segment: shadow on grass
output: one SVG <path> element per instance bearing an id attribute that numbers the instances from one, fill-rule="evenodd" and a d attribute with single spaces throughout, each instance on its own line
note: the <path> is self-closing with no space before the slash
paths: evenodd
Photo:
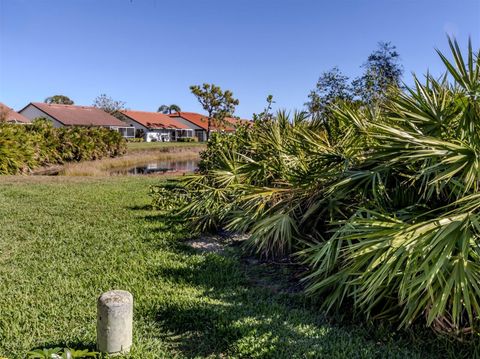
<path id="1" fill-rule="evenodd" d="M 299 357 L 344 358 L 350 357 L 361 358 L 419 358 L 430 357 L 425 351 L 418 351 L 406 345 L 397 345 L 395 337 L 391 336 L 382 339 L 369 337 L 363 327 L 341 327 L 331 324 L 302 294 L 274 291 L 271 286 L 251 286 L 243 268 L 238 259 L 212 254 L 199 255 L 193 254 L 190 264 L 175 268 L 160 268 L 157 273 L 159 279 L 176 282 L 182 287 L 191 286 L 201 290 L 201 295 L 188 297 L 180 296 L 181 300 L 173 300 L 154 310 L 149 314 L 154 316 L 164 331 L 166 339 L 173 344 L 187 357 L 231 357 L 292 358 Z"/>
<path id="2" fill-rule="evenodd" d="M 203 289 L 201 297 L 193 297 L 183 301 L 172 301 L 154 313 L 165 332 L 170 334 L 167 338 L 174 343 L 186 357 L 206 357 L 211 356 L 220 357 L 241 354 L 245 357 L 261 357 L 284 358 L 300 355 L 314 344 L 314 338 L 299 329 L 303 326 L 312 327 L 322 325 L 320 318 L 316 321 L 303 316 L 300 309 L 293 306 L 286 307 L 280 298 L 274 298 L 270 290 L 262 288 L 247 288 L 248 283 L 234 259 L 213 254 L 207 254 L 195 265 L 173 269 L 164 268 L 157 274 L 163 278 Z"/>
<path id="3" fill-rule="evenodd" d="M 284 358 L 472 358 L 479 353 L 479 347 L 466 345 L 443 338 L 437 338 L 427 330 L 416 329 L 409 332 L 397 332 L 390 326 L 361 325 L 352 320 L 334 324 L 324 316 L 312 302 L 302 294 L 275 290 L 275 279 L 267 285 L 252 285 L 245 270 L 236 258 L 223 257 L 216 254 L 193 255 L 193 264 L 177 268 L 162 268 L 156 274 L 163 279 L 194 287 L 201 290 L 201 295 L 193 296 L 186 299 L 170 301 L 152 312 L 165 333 L 166 339 L 172 343 L 187 357 L 209 357 Z M 254 273 L 260 276 L 266 272 Z"/>
<path id="4" fill-rule="evenodd" d="M 181 263 L 160 265 L 154 269 L 153 278 L 178 285 L 178 293 L 169 301 L 147 305 L 143 314 L 155 319 L 162 329 L 162 336 L 187 357 L 203 357 L 292 358 L 440 358 L 444 357 L 471 358 L 474 348 L 463 348 L 457 343 L 450 344 L 446 341 L 431 339 L 416 339 L 414 335 L 400 334 L 389 329 L 373 328 L 356 324 L 346 325 L 332 324 L 300 291 L 285 291 L 282 281 L 287 275 L 281 266 L 263 266 L 259 262 L 242 260 L 234 251 L 227 255 L 198 253 L 180 241 L 167 249 L 180 254 Z M 168 231 L 177 231 L 178 238 L 184 239 L 193 236 L 185 227 L 181 218 L 171 213 L 155 213 L 142 216 L 147 222 L 158 223 Z"/>
<path id="5" fill-rule="evenodd" d="M 154 209 L 150 203 L 145 205 L 134 206 L 130 206 L 124 207 L 128 210 L 135 211 L 139 212 L 135 214 L 137 218 L 142 219 L 148 222 L 165 222 L 165 224 L 173 225 L 176 224 L 183 224 L 185 221 L 179 214 L 172 211 L 158 210 Z"/>
<path id="6" fill-rule="evenodd" d="M 145 221 L 150 222 L 163 222 L 163 223 L 168 226 L 165 228 L 171 229 L 175 229 L 171 227 L 177 225 L 182 225 L 186 222 L 185 221 L 181 216 L 172 214 L 169 212 L 165 212 L 155 211 L 155 213 L 150 214 L 141 216 Z M 185 233 L 189 230 L 185 229 Z"/>
<path id="7" fill-rule="evenodd" d="M 125 207 L 126 209 L 136 211 L 148 211 L 153 210 L 153 208 L 151 204 L 147 204 L 143 205 L 139 205 L 129 206 Z"/>

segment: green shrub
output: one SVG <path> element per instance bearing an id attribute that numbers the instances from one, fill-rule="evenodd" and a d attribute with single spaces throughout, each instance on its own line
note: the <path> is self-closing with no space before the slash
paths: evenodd
<path id="1" fill-rule="evenodd" d="M 250 234 L 248 245 L 263 256 L 278 257 L 293 254 L 310 268 L 306 280 L 310 294 L 322 297 L 323 307 L 329 310 L 352 306 L 356 313 L 369 318 L 390 320 L 405 327 L 421 320 L 439 332 L 461 335 L 479 332 L 480 318 L 480 124 L 480 52 L 474 53 L 470 45 L 465 61 L 456 42 L 450 42 L 454 63 L 440 54 L 453 83 L 446 77 L 438 81 L 427 74 L 425 84 L 415 78 L 415 85 L 401 93 L 392 91 L 392 97 L 380 108 L 343 104 L 336 108 L 331 132 L 327 133 L 322 119 L 309 120 L 304 113 L 296 113 L 292 118 L 282 111 L 271 119 L 256 122 L 250 130 L 231 137 L 213 136 L 202 156 L 200 176 L 187 179 L 184 185 L 192 194 L 181 212 L 198 232 L 222 227 Z"/>
<path id="2" fill-rule="evenodd" d="M 143 137 L 138 137 L 140 138 L 129 138 L 125 139 L 128 141 L 126 142 L 132 142 L 136 143 L 143 142 L 145 141 Z"/>
<path id="3" fill-rule="evenodd" d="M 222 164 L 222 156 L 226 153 L 246 153 L 248 148 L 250 139 L 249 136 L 249 130 L 245 127 L 239 127 L 234 135 L 217 132 L 212 132 L 206 149 L 200 153 L 200 158 L 199 169 L 201 173 L 206 173 L 213 170 L 221 168 Z"/>
<path id="4" fill-rule="evenodd" d="M 103 157 L 113 157 L 126 153 L 126 142 L 118 132 L 106 128 L 72 127 L 55 128 L 48 120 L 40 119 L 35 121 L 30 125 L 19 125 L 0 123 L 0 174 L 14 174 L 27 172 L 39 166 L 44 166 L 74 161 L 91 160 L 99 159 Z"/>
<path id="5" fill-rule="evenodd" d="M 183 188 L 181 184 L 176 181 L 167 181 L 161 185 L 157 186 L 151 186 L 150 189 L 149 195 L 152 199 L 152 207 L 155 209 L 167 210 L 171 210 L 187 204 L 189 199 L 189 192 Z"/>
<path id="6" fill-rule="evenodd" d="M 10 174 L 27 172 L 29 168 L 37 167 L 38 163 L 38 155 L 35 148 L 36 142 L 34 137 L 28 135 L 28 134 L 25 130 L 25 126 L 19 125 L 13 125 L 4 123 L 0 123 L 0 174 Z"/>
<path id="7" fill-rule="evenodd" d="M 197 140 L 197 138 L 195 137 L 181 137 L 177 139 L 177 142 L 196 142 Z"/>

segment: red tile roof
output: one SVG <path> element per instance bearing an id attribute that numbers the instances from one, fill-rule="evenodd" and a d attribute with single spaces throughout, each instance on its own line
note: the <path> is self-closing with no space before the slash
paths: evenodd
<path id="1" fill-rule="evenodd" d="M 180 111 L 182 112 L 173 113 L 168 116 L 175 117 L 180 117 L 192 123 L 205 130 L 208 130 L 208 117 L 197 113 L 190 112 L 186 112 Z M 225 121 L 226 123 L 219 126 L 212 125 L 211 130 L 215 131 L 220 129 L 220 130 L 228 132 L 234 132 L 236 127 L 240 124 L 247 123 L 251 122 L 248 120 L 242 120 L 234 118 L 229 117 L 225 117 Z"/>
<path id="2" fill-rule="evenodd" d="M 208 117 L 197 113 L 189 112 L 184 112 L 182 111 L 177 113 L 173 113 L 167 116 L 174 117 L 180 117 L 192 123 L 205 130 L 209 129 L 208 128 Z"/>
<path id="3" fill-rule="evenodd" d="M 126 127 L 126 124 L 113 116 L 98 108 L 87 106 L 65 105 L 57 104 L 35 103 L 31 103 L 31 104 L 58 121 L 67 126 L 71 125 L 82 126 L 113 126 Z"/>
<path id="4" fill-rule="evenodd" d="M 31 121 L 29 119 L 22 115 L 16 112 L 11 108 L 2 103 L 0 103 L 0 121 L 5 115 L 6 122 L 30 123 Z"/>
<path id="5" fill-rule="evenodd" d="M 135 121 L 148 128 L 167 129 L 190 129 L 192 128 L 164 114 L 156 112 L 135 111 L 128 110 L 122 111 L 122 113 L 131 119 Z"/>

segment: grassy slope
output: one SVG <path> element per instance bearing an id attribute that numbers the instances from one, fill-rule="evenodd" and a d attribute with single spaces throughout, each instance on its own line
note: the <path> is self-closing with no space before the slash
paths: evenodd
<path id="1" fill-rule="evenodd" d="M 159 179 L 142 177 L 86 178 L 25 178 L 12 177 L 0 179 L 0 356 L 19 357 L 31 348 L 67 345 L 76 347 L 93 347 L 95 340 L 96 297 L 108 289 L 119 288 L 131 291 L 135 298 L 134 346 L 130 356 L 135 358 L 184 357 L 260 357 L 283 358 L 306 357 L 337 358 L 416 358 L 438 357 L 447 352 L 443 342 L 424 343 L 417 340 L 400 340 L 391 335 L 371 337 L 359 326 L 341 327 L 330 324 L 297 294 L 282 294 L 263 286 L 253 286 L 236 256 L 223 257 L 215 254 L 196 254 L 180 242 L 187 234 L 182 226 L 169 224 L 160 213 L 148 210 L 147 187 Z"/>

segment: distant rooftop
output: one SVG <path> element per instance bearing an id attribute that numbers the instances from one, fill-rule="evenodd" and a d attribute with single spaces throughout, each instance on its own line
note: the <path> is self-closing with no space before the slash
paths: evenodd
<path id="1" fill-rule="evenodd" d="M 198 113 L 181 111 L 181 112 L 172 113 L 168 116 L 173 117 L 180 117 L 198 126 L 205 130 L 208 130 L 208 116 L 203 115 Z M 249 120 L 240 119 L 229 117 L 224 118 L 226 124 L 221 124 L 217 126 L 213 125 L 211 129 L 214 130 L 221 130 L 229 132 L 235 131 L 236 126 L 246 123 L 250 123 Z"/>
<path id="2" fill-rule="evenodd" d="M 126 124 L 113 116 L 98 108 L 87 106 L 68 105 L 56 104 L 49 104 L 36 102 L 30 104 L 47 114 L 56 120 L 67 126 L 71 125 L 82 126 L 126 126 Z"/>
<path id="3" fill-rule="evenodd" d="M 148 128 L 173 129 L 190 129 L 188 126 L 182 123 L 167 115 L 160 113 L 156 112 L 136 111 L 130 110 L 126 110 L 121 112 L 131 119 L 144 126 Z"/>
<path id="4" fill-rule="evenodd" d="M 28 123 L 32 122 L 29 119 L 22 115 L 16 112 L 11 108 L 2 103 L 0 103 L 0 119 L 5 116 L 7 122 L 20 123 Z"/>

